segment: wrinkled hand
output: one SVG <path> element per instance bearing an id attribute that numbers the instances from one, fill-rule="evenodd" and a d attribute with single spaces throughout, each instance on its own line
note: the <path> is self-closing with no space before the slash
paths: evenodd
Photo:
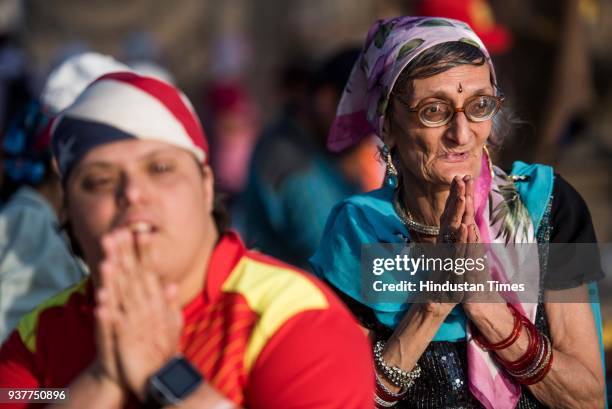
<path id="1" fill-rule="evenodd" d="M 443 259 L 451 258 L 453 259 L 460 258 L 465 256 L 465 246 L 461 244 L 468 242 L 468 228 L 464 221 L 469 218 L 469 212 L 471 211 L 473 220 L 473 204 L 471 209 L 468 209 L 466 190 L 471 179 L 467 176 L 463 178 L 456 176 L 453 180 L 451 184 L 450 190 L 440 222 L 440 233 L 436 240 L 435 257 L 439 257 Z M 435 275 L 434 281 L 442 283 L 446 281 L 453 283 L 463 283 L 465 279 L 463 275 L 452 272 L 443 272 Z M 440 294 L 439 302 L 457 304 L 462 302 L 464 296 L 463 292 L 453 291 L 446 294 Z"/>
<path id="2" fill-rule="evenodd" d="M 177 297 L 176 285 L 163 286 L 159 278 L 151 269 L 149 236 L 139 234 L 135 235 L 127 229 L 118 229 L 105 236 L 102 241 L 105 258 L 100 265 L 101 285 L 97 295 L 100 346 L 98 358 L 107 376 L 120 382 L 142 399 L 144 397 L 148 378 L 161 368 L 165 362 L 177 353 L 183 323 L 181 310 Z"/>
<path id="3" fill-rule="evenodd" d="M 480 259 L 484 261 L 484 269 L 477 268 L 465 273 L 465 282 L 475 284 L 484 284 L 485 288 L 485 292 L 467 292 L 464 297 L 463 302 L 464 309 L 468 310 L 474 305 L 470 303 L 483 303 L 500 301 L 497 293 L 489 291 L 489 285 L 487 281 L 491 280 L 490 269 L 489 271 L 485 245 L 481 240 L 479 229 L 475 221 L 475 199 L 474 201 L 475 186 L 474 179 L 465 180 L 466 188 L 465 193 L 466 209 L 461 223 L 467 227 L 467 233 L 464 257 L 475 261 Z"/>
<path id="4" fill-rule="evenodd" d="M 470 180 L 470 185 L 473 191 L 473 182 L 469 176 L 462 178 L 456 175 L 451 183 L 450 190 L 440 222 L 440 232 L 436 243 L 454 244 L 467 242 L 468 232 L 467 225 L 463 222 L 474 218 L 473 199 L 470 207 L 467 203 L 466 190 L 468 188 L 466 180 Z"/>

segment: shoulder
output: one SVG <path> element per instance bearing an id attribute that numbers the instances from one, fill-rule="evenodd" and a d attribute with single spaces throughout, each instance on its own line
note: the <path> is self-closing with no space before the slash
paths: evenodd
<path id="1" fill-rule="evenodd" d="M 535 229 L 538 230 L 548 208 L 550 200 L 552 196 L 554 181 L 554 173 L 553 168 L 547 165 L 526 163 L 521 161 L 513 162 L 512 168 L 509 174 L 513 177 L 518 192 L 529 213 Z"/>
<path id="2" fill-rule="evenodd" d="M 587 205 L 585 201 L 579 192 L 564 178 L 559 174 L 555 172 L 555 180 L 553 192 L 553 208 L 558 208 L 565 207 L 573 210 L 586 211 L 588 212 Z"/>
<path id="3" fill-rule="evenodd" d="M 269 256 L 253 251 L 246 251 L 232 272 L 222 285 L 223 292 L 238 294 L 245 300 L 250 310 L 258 316 L 246 358 L 246 364 L 247 368 L 251 367 L 268 341 L 290 322 L 301 316 L 306 315 L 324 317 L 337 322 L 351 322 L 352 318 L 344 306 L 322 282 L 312 275 Z M 298 333 L 306 328 L 295 328 Z"/>
<path id="4" fill-rule="evenodd" d="M 245 366 L 251 376 L 249 385 L 250 407 L 274 408 L 278 407 L 293 408 L 292 392 L 284 386 L 286 379 L 292 379 L 295 385 L 305 396 L 300 401 L 310 407 L 363 407 L 364 402 L 371 403 L 372 389 L 371 380 L 372 366 L 368 341 L 347 309 L 324 284 L 311 275 L 272 258 L 255 252 L 248 252 L 241 261 L 240 283 L 235 283 L 251 308 L 257 312 L 259 318 L 253 330 L 246 349 Z M 348 367 L 355 369 L 341 377 L 336 375 Z"/>
<path id="5" fill-rule="evenodd" d="M 38 330 L 42 321 L 50 319 L 52 314 L 48 314 L 58 308 L 69 308 L 74 307 L 74 303 L 79 296 L 85 296 L 91 283 L 87 277 L 78 283 L 64 290 L 48 299 L 40 304 L 33 310 L 24 316 L 17 325 L 16 330 L 23 343 L 32 353 L 36 353 L 38 333 Z"/>
<path id="6" fill-rule="evenodd" d="M 394 209 L 393 202 L 394 190 L 386 187 L 368 192 L 351 196 L 338 203 L 330 212 L 318 251 L 325 251 L 334 249 L 334 241 L 342 246 L 357 247 L 369 243 L 387 243 L 402 242 L 407 235 L 406 230 Z"/>
<path id="7" fill-rule="evenodd" d="M 513 164 L 511 174 L 520 177 L 525 175 L 525 179 L 518 179 L 516 184 L 517 188 L 533 219 L 539 223 L 545 212 L 550 210 L 551 242 L 596 242 L 590 214 L 586 203 L 583 198 L 573 186 L 550 166 L 539 164 L 528 164 L 520 161 Z"/>
<path id="8" fill-rule="evenodd" d="M 525 190 L 531 191 L 536 190 L 542 190 L 542 193 L 553 197 L 553 204 L 567 204 L 572 206 L 587 207 L 583 198 L 573 186 L 550 166 L 541 164 L 529 164 L 518 161 L 514 163 L 510 174 L 518 177 L 519 185 L 524 186 Z"/>
<path id="9" fill-rule="evenodd" d="M 3 207 L 2 211 L 13 211 L 16 209 L 26 208 L 52 211 L 46 199 L 37 192 L 37 191 L 30 187 L 24 186 L 17 190 Z"/>
<path id="10" fill-rule="evenodd" d="M 39 220 L 45 219 L 50 220 L 55 220 L 56 218 L 54 213 L 47 201 L 35 191 L 28 187 L 23 187 L 17 191 L 3 207 L 0 213 L 0 217 L 8 221 L 18 221 L 24 219 L 28 219 L 35 218 Z"/>
<path id="11" fill-rule="evenodd" d="M 393 190 L 385 187 L 368 192 L 354 195 L 353 195 L 339 202 L 332 210 L 328 219 L 326 231 L 332 226 L 334 222 L 347 222 L 353 225 L 357 225 L 362 229 L 374 228 L 381 223 L 392 221 L 399 221 L 393 207 Z"/>
<path id="12" fill-rule="evenodd" d="M 248 249 L 223 286 L 224 291 L 232 290 L 240 292 L 247 300 L 250 306 L 262 314 L 275 310 L 280 320 L 286 319 L 303 311 L 311 310 L 330 311 L 336 313 L 344 314 L 345 310 L 343 305 L 328 287 L 312 274 L 267 255 Z"/>
<path id="13" fill-rule="evenodd" d="M 350 196 L 340 203 L 343 204 L 360 208 L 365 208 L 372 207 L 376 208 L 382 206 L 390 206 L 393 198 L 393 190 L 386 187 L 382 187 L 371 191 Z"/>
<path id="14" fill-rule="evenodd" d="M 314 255 L 309 260 L 314 273 L 332 286 L 355 300 L 363 300 L 360 276 L 362 247 L 366 244 L 385 243 L 402 243 L 408 235 L 407 230 L 395 212 L 392 202 L 394 191 L 388 188 L 382 188 L 366 193 L 352 196 L 339 203 L 331 212 L 318 248 Z"/>
<path id="15" fill-rule="evenodd" d="M 565 179 L 560 174 L 555 174 L 555 182 L 554 186 L 550 220 L 551 228 L 551 241 L 562 243 L 593 243 L 597 241 L 590 212 L 584 199 L 578 191 Z"/>
<path id="16" fill-rule="evenodd" d="M 24 249 L 31 248 L 36 248 L 41 242 L 40 237 L 48 232 L 56 232 L 58 228 L 58 223 L 57 218 L 53 210 L 45 199 L 33 190 L 29 188 L 22 188 L 14 194 L 12 198 L 5 204 L 0 213 L 0 240 L 4 243 L 23 243 Z"/>

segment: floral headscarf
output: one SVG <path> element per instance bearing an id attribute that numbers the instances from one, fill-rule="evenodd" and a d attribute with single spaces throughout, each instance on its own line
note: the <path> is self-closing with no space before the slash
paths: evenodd
<path id="1" fill-rule="evenodd" d="M 382 136 L 384 118 L 390 94 L 401 72 L 414 58 L 424 51 L 438 44 L 456 41 L 468 43 L 480 49 L 483 53 L 490 67 L 492 76 L 495 82 L 495 73 L 489 54 L 481 40 L 466 23 L 453 19 L 433 17 L 396 17 L 390 19 L 380 20 L 373 25 L 368 33 L 365 44 L 357 61 L 354 66 L 342 96 L 328 139 L 328 148 L 333 151 L 340 151 L 355 144 L 364 137 L 372 133 Z"/>

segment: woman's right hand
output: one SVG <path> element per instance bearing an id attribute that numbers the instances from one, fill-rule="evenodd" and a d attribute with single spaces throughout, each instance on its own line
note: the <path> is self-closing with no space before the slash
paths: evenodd
<path id="1" fill-rule="evenodd" d="M 466 246 L 464 245 L 468 239 L 468 226 L 465 222 L 466 216 L 473 215 L 473 201 L 469 201 L 466 194 L 468 189 L 473 187 L 473 182 L 469 176 L 462 177 L 456 176 L 451 183 L 449 195 L 446 201 L 445 207 L 440 219 L 440 231 L 430 257 L 446 259 L 453 259 L 465 257 Z M 428 293 L 427 298 L 442 304 L 450 304 L 445 306 L 425 305 L 424 307 L 435 312 L 439 309 L 443 312 L 449 313 L 455 305 L 463 301 L 464 293 L 457 291 L 450 291 L 445 293 L 437 292 Z M 462 284 L 466 278 L 462 275 L 444 270 L 442 271 L 432 271 L 429 279 L 437 283 L 449 282 L 455 284 Z"/>
<path id="2" fill-rule="evenodd" d="M 440 220 L 440 231 L 436 241 L 438 244 L 443 243 L 466 243 L 468 235 L 468 230 L 466 225 L 463 221 L 465 212 L 473 212 L 473 208 L 468 210 L 466 203 L 466 183 L 472 183 L 469 176 L 462 177 L 455 176 L 451 184 L 449 195 L 446 202 L 445 207 Z"/>
<path id="3" fill-rule="evenodd" d="M 112 288 L 113 284 L 104 274 L 100 274 L 100 287 L 96 291 L 95 330 L 95 338 L 97 354 L 96 360 L 90 369 L 94 378 L 102 384 L 113 386 L 122 391 L 124 388 L 120 373 L 117 357 L 114 329 L 114 323 L 117 318 L 114 313 L 117 307 L 116 290 Z"/>
<path id="4" fill-rule="evenodd" d="M 434 293 L 423 294 L 423 299 L 413 303 L 394 331 L 386 344 L 382 354 L 385 361 L 388 365 L 396 366 L 407 371 L 412 370 L 446 318 L 457 304 L 461 302 L 463 294 L 458 292 L 451 292 L 446 294 Z M 452 252 L 447 257 L 463 257 L 465 250 L 455 244 L 468 242 L 468 227 L 463 223 L 466 210 L 466 183 L 470 177 L 462 178 L 458 176 L 453 179 L 440 224 L 440 233 L 437 239 L 437 244 L 445 243 L 453 245 L 447 249 Z M 447 280 L 462 281 L 462 276 L 452 273 L 431 277 L 432 281 L 442 282 Z M 435 254 L 440 257 L 440 246 L 436 245 Z M 396 391 L 400 389 L 386 382 L 387 386 Z M 453 243 L 448 243 L 451 237 Z"/>

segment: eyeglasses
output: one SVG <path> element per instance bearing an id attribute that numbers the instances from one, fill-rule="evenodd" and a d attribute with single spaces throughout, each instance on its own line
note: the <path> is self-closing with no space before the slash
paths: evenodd
<path id="1" fill-rule="evenodd" d="M 411 112 L 416 112 L 421 123 L 427 127 L 439 127 L 449 123 L 457 112 L 463 112 L 470 121 L 475 122 L 483 122 L 492 118 L 499 110 L 505 98 L 504 96 L 476 95 L 467 99 L 462 107 L 453 107 L 450 102 L 441 100 L 422 103 L 413 108 L 408 109 Z"/>

